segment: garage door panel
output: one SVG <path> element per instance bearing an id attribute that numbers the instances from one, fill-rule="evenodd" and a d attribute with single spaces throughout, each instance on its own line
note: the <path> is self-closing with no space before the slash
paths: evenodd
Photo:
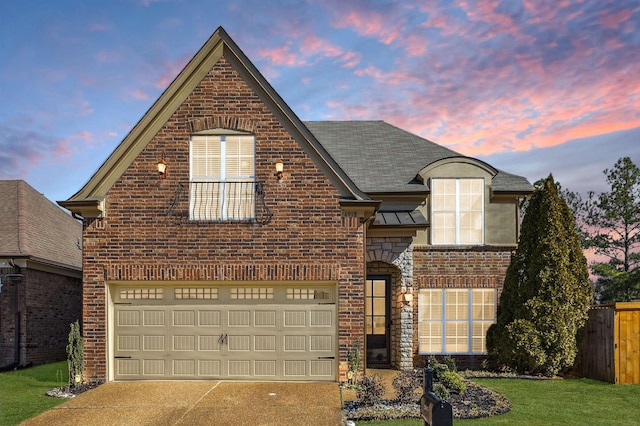
<path id="1" fill-rule="evenodd" d="M 196 336 L 192 335 L 173 335 L 173 351 L 195 351 L 195 346 Z"/>
<path id="2" fill-rule="evenodd" d="M 144 359 L 143 362 L 143 374 L 146 376 L 159 376 L 161 377 L 165 375 L 165 365 L 166 361 L 163 359 Z"/>
<path id="3" fill-rule="evenodd" d="M 165 326 L 165 310 L 152 309 L 154 310 L 146 310 L 142 311 L 143 317 L 143 324 L 145 327 L 158 326 Z"/>
<path id="4" fill-rule="evenodd" d="M 119 380 L 164 379 L 246 379 L 255 378 L 269 380 L 336 380 L 335 342 L 336 336 L 336 305 L 332 303 L 320 304 L 303 298 L 287 304 L 275 303 L 274 299 L 236 300 L 240 305 L 219 305 L 217 300 L 198 300 L 186 299 L 167 301 L 134 299 L 114 304 L 113 362 L 114 378 Z M 174 295 L 173 289 L 166 289 L 164 295 Z M 275 286 L 274 297 L 277 297 L 279 289 Z M 221 297 L 227 289 L 221 288 Z"/>
<path id="5" fill-rule="evenodd" d="M 165 351 L 165 335 L 143 335 L 143 351 Z"/>
<path id="6" fill-rule="evenodd" d="M 310 360 L 310 376 L 318 378 L 327 378 L 332 377 L 332 367 L 333 361 L 329 360 Z"/>
<path id="7" fill-rule="evenodd" d="M 195 321 L 196 315 L 195 311 L 191 310 L 173 310 L 173 326 L 187 326 L 191 327 L 195 325 Z"/>
<path id="8" fill-rule="evenodd" d="M 221 375 L 221 360 L 198 360 L 198 372 L 199 376 L 206 377 L 206 376 L 217 377 Z"/>
<path id="9" fill-rule="evenodd" d="M 249 310 L 233 310 L 228 312 L 228 327 L 250 327 L 250 320 L 251 316 Z"/>
<path id="10" fill-rule="evenodd" d="M 283 347 L 284 352 L 305 352 L 307 348 L 306 341 L 308 336 L 304 335 L 285 335 L 284 338 L 284 349 Z"/>
<path id="11" fill-rule="evenodd" d="M 230 352 L 237 351 L 250 351 L 251 349 L 250 344 L 251 340 L 251 336 L 247 334 L 248 335 L 232 335 L 228 336 L 228 349 Z"/>
<path id="12" fill-rule="evenodd" d="M 213 311 L 211 310 L 200 310 L 199 313 L 199 325 L 209 327 L 219 327 L 221 324 L 221 312 L 218 310 Z"/>
<path id="13" fill-rule="evenodd" d="M 117 341 L 117 349 L 120 351 L 136 351 L 140 350 L 140 335 L 119 335 Z"/>
<path id="14" fill-rule="evenodd" d="M 307 315 L 307 311 L 287 310 L 284 314 L 284 327 L 306 327 L 307 323 L 306 319 Z"/>
<path id="15" fill-rule="evenodd" d="M 198 350 L 202 351 L 206 351 L 219 352 L 221 348 L 219 335 L 199 335 L 198 338 Z"/>
<path id="16" fill-rule="evenodd" d="M 253 350 L 258 351 L 265 351 L 272 352 L 276 351 L 276 335 L 256 335 L 258 336 L 253 336 L 254 344 Z"/>
<path id="17" fill-rule="evenodd" d="M 173 376 L 184 376 L 191 377 L 195 376 L 196 369 L 195 368 L 195 360 L 191 359 L 174 359 L 172 364 L 173 368 Z"/>
<path id="18" fill-rule="evenodd" d="M 275 310 L 271 311 L 264 311 L 254 311 L 254 327 L 276 327 L 276 319 L 277 313 Z"/>
<path id="19" fill-rule="evenodd" d="M 128 310 L 118 311 L 117 320 L 117 324 L 119 327 L 136 326 L 140 326 L 140 312 L 137 310 L 130 311 Z"/>

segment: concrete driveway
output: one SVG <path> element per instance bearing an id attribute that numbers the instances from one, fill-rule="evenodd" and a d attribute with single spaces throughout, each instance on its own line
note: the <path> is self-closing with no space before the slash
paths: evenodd
<path id="1" fill-rule="evenodd" d="M 75 425 L 334 425 L 342 425 L 338 383 L 251 382 L 199 381 L 111 382 L 84 393 L 23 423 L 28 426 Z"/>

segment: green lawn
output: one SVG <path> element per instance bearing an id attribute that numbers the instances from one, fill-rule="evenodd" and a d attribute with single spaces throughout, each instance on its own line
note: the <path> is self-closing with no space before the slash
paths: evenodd
<path id="1" fill-rule="evenodd" d="M 454 425 L 471 426 L 500 425 L 638 425 L 640 421 L 640 385 L 616 385 L 585 379 L 548 380 L 492 379 L 476 379 L 474 381 L 497 391 L 506 396 L 512 403 L 512 410 L 506 414 L 484 419 L 454 420 Z M 357 422 L 358 425 L 422 426 L 423 422 L 419 420 L 403 421 L 369 422 Z"/>
<path id="2" fill-rule="evenodd" d="M 15 425 L 23 421 L 62 403 L 66 399 L 49 397 L 44 394 L 47 390 L 66 385 L 68 381 L 67 361 L 53 363 L 15 371 L 0 373 L 0 425 Z"/>

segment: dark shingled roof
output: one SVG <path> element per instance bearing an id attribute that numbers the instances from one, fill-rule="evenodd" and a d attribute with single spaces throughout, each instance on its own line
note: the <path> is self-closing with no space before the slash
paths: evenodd
<path id="1" fill-rule="evenodd" d="M 463 155 L 423 138 L 382 121 L 306 121 L 305 125 L 358 187 L 364 193 L 423 192 L 429 191 L 427 186 L 415 180 L 416 175 L 425 167 L 437 161 L 449 158 L 469 158 Z M 533 188 L 526 178 L 499 171 L 493 180 L 492 190 L 496 192 L 530 193 Z"/>
<path id="2" fill-rule="evenodd" d="M 20 180 L 0 181 L 0 197 L 2 204 L 0 211 L 0 257 L 28 258 L 49 264 L 79 270 L 82 266 L 82 252 L 77 245 L 82 236 L 82 225 L 25 182 Z"/>

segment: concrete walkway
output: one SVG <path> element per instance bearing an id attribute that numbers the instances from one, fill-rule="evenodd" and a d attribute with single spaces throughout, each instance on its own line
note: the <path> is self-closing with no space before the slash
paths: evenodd
<path id="1" fill-rule="evenodd" d="M 338 383 L 253 382 L 197 381 L 158 382 L 111 382 L 84 393 L 23 423 L 27 426 L 92 425 L 342 425 Z"/>

